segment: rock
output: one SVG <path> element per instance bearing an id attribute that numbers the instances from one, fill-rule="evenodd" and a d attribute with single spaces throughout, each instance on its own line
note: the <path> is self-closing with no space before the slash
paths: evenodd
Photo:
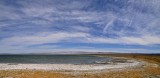
<path id="1" fill-rule="evenodd" d="M 87 73 L 85 73 L 84 76 L 87 76 Z"/>

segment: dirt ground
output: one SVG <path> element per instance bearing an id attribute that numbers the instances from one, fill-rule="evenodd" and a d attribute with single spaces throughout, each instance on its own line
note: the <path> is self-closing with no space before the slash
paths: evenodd
<path id="1" fill-rule="evenodd" d="M 147 62 L 147 64 L 140 67 L 133 68 L 121 70 L 106 72 L 102 71 L 104 72 L 94 73 L 88 73 L 84 72 L 83 74 L 83 72 L 80 74 L 66 74 L 61 72 L 49 71 L 32 70 L 0 70 L 0 78 L 160 78 L 160 55 L 151 55 L 147 54 L 149 55 L 139 54 L 104 54 L 100 56 L 105 56 L 120 57 L 124 57 L 126 58 L 139 60 Z"/>

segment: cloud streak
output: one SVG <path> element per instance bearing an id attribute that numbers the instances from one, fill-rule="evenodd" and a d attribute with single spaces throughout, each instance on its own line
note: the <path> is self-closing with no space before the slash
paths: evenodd
<path id="1" fill-rule="evenodd" d="M 35 45 L 49 43 L 56 43 L 61 41 L 70 39 L 75 38 L 82 38 L 87 36 L 89 34 L 83 33 L 74 33 L 74 34 L 66 32 L 54 32 L 52 33 L 43 33 L 35 35 L 29 36 L 13 37 L 2 40 L 2 43 L 7 44 L 5 43 L 10 43 L 7 45 L 11 45 L 16 46 L 14 45 L 20 46 L 31 45 Z"/>
<path id="2" fill-rule="evenodd" d="M 29 0 L 14 0 L 16 1 L 1 0 L 0 3 L 1 14 L 0 15 L 0 44 L 3 44 L 0 49 L 7 51 L 6 49 L 3 49 L 4 45 L 6 47 L 14 48 L 15 45 L 22 46 L 17 49 L 22 49 L 26 50 L 27 45 L 28 46 L 40 45 L 47 44 L 54 44 L 46 47 L 56 46 L 57 43 L 61 48 L 65 47 L 64 43 L 75 43 L 84 47 L 80 44 L 85 44 L 89 47 L 93 45 L 97 45 L 104 44 L 108 45 L 112 44 L 116 44 L 113 48 L 117 45 L 130 45 L 134 45 L 149 46 L 147 47 L 154 46 L 159 47 L 160 43 L 160 9 L 159 0 L 124 0 L 122 1 L 116 0 L 111 1 L 109 0 L 60 0 L 62 1 L 56 0 L 33 0 L 35 1 Z M 67 45 L 71 48 L 75 46 L 72 45 Z M 29 48 L 31 52 L 33 48 Z M 48 51 L 45 48 L 44 51 Z M 100 49 L 105 49 L 104 47 Z M 132 47 L 135 48 L 137 47 Z"/>

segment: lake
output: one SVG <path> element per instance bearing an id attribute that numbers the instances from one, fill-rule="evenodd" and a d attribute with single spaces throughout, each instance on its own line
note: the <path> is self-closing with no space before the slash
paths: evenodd
<path id="1" fill-rule="evenodd" d="M 95 64 L 103 62 L 107 62 L 113 59 L 109 57 L 102 57 L 90 55 L 0 55 L 0 63 L 12 63 L 16 64 L 14 63 L 27 64 Z"/>

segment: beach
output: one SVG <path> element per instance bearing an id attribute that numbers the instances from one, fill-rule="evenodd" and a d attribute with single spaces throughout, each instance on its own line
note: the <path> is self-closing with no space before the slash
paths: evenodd
<path id="1" fill-rule="evenodd" d="M 100 64 L 86 65 L 82 65 L 66 64 L 9 64 L 9 63 L 7 64 L 3 63 L 5 64 L 0 64 L 0 70 L 12 70 L 16 69 L 15 70 L 19 69 L 23 69 L 34 70 L 32 69 L 39 70 L 56 70 L 60 71 L 63 70 L 61 71 L 66 70 L 68 70 L 73 71 L 71 70 L 76 71 L 74 70 L 79 71 L 86 71 L 97 70 L 95 71 L 100 70 L 104 70 L 111 69 L 122 68 L 133 67 L 141 65 L 141 63 L 137 61 L 131 60 L 130 59 L 127 63 L 123 63 L 111 64 Z"/>
<path id="2" fill-rule="evenodd" d="M 109 65 L 111 64 L 106 65 L 102 64 L 103 65 L 74 65 L 63 65 L 65 64 L 60 65 L 58 64 L 54 66 L 53 64 L 46 64 L 44 65 L 30 64 L 26 66 L 25 65 L 27 64 L 18 64 L 18 67 L 17 64 L 13 65 L 7 64 L 1 64 L 1 68 L 0 75 L 2 78 L 4 77 L 19 78 L 30 78 L 28 77 L 35 78 L 40 78 L 38 77 L 47 78 L 116 78 L 114 77 L 123 78 L 127 78 L 125 77 L 132 78 L 151 78 L 149 77 L 159 78 L 160 73 L 159 60 L 159 56 L 140 55 L 102 55 L 104 56 L 108 56 L 124 58 L 132 59 L 132 62 L 116 64 L 117 65 Z M 133 61 L 133 59 L 135 60 L 137 61 Z M 53 68 L 52 69 L 52 70 L 49 69 Z M 68 69 L 63 69 L 66 68 Z M 64 71 L 59 71 L 62 70 Z M 17 69 L 18 68 L 20 69 Z"/>

